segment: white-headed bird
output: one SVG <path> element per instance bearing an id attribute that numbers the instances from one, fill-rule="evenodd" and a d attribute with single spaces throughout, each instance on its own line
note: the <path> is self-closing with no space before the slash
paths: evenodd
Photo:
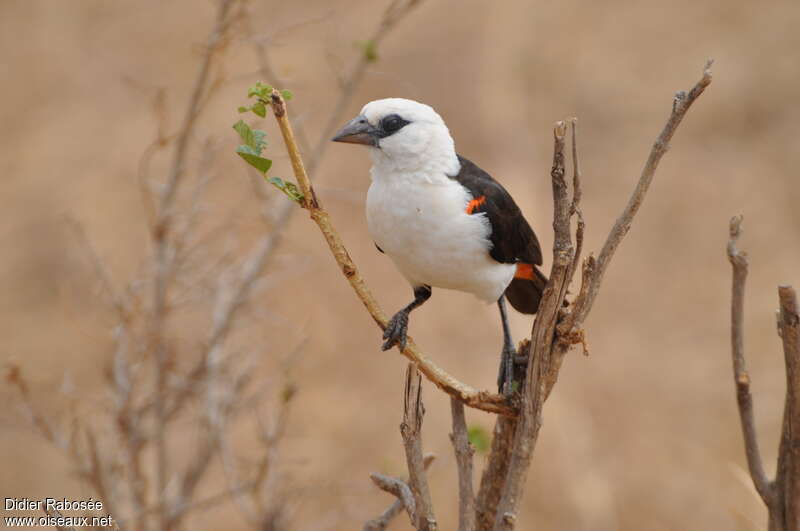
<path id="1" fill-rule="evenodd" d="M 516 203 L 502 185 L 475 164 L 456 153 L 453 139 L 442 118 L 430 106 L 407 99 L 392 98 L 373 101 L 364 106 L 359 116 L 347 123 L 334 137 L 333 141 L 368 145 L 373 164 L 366 206 L 368 229 L 378 249 L 389 256 L 413 289 L 414 300 L 395 314 L 385 329 L 383 351 L 397 344 L 402 350 L 406 344 L 409 313 L 430 298 L 433 287 L 457 290 L 474 294 L 480 299 L 498 304 L 504 336 L 498 385 L 501 392 L 510 395 L 514 378 L 514 359 L 516 352 L 510 333 L 505 304 L 506 297 L 516 310 L 528 314 L 536 313 L 547 279 L 536 266 L 541 265 L 542 257 L 538 240 Z"/>

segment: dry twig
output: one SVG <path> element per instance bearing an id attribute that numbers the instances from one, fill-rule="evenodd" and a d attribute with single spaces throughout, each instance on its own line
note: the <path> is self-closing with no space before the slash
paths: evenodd
<path id="1" fill-rule="evenodd" d="M 476 501 L 476 529 L 483 530 L 491 530 L 494 524 L 494 519 L 501 496 L 511 457 L 511 452 L 515 433 L 518 423 L 518 417 L 498 417 L 495 423 L 490 451 L 487 462 L 484 468 Z"/>
<path id="2" fill-rule="evenodd" d="M 552 349 L 558 313 L 562 306 L 569 280 L 567 276 L 573 255 L 569 221 L 570 217 L 566 183 L 564 179 L 564 141 L 566 133 L 566 124 L 558 121 L 554 130 L 554 158 L 551 172 L 554 200 L 554 223 L 555 235 L 552 267 L 549 281 L 544 291 L 533 327 L 531 349 L 519 418 L 510 450 L 511 456 L 503 483 L 502 493 L 494 519 L 494 529 L 513 529 L 516 521 L 516 512 L 542 421 L 542 409 L 546 394 L 546 379 L 551 369 Z"/>
<path id="3" fill-rule="evenodd" d="M 456 459 L 458 475 L 459 495 L 459 531 L 473 531 L 475 527 L 475 502 L 473 484 L 473 461 L 474 449 L 469 440 L 465 417 L 464 405 L 458 399 L 451 397 L 452 432 L 450 436 Z"/>
<path id="4" fill-rule="evenodd" d="M 778 314 L 778 332 L 783 344 L 786 375 L 786 395 L 776 477 L 774 481 L 769 480 L 764 470 L 757 440 L 749 375 L 746 370 L 743 343 L 743 313 L 745 284 L 748 268 L 747 256 L 738 250 L 736 245 L 741 232 L 742 216 L 736 216 L 731 219 L 727 252 L 733 270 L 731 316 L 732 356 L 738 406 L 749 472 L 755 487 L 768 509 L 769 531 L 797 531 L 800 527 L 800 318 L 796 294 L 791 286 L 778 286 L 780 308 Z"/>
<path id="5" fill-rule="evenodd" d="M 778 328 L 783 345 L 786 375 L 786 395 L 783 422 L 776 477 L 774 484 L 777 499 L 770 509 L 770 529 L 784 529 L 788 531 L 796 531 L 800 529 L 800 316 L 795 290 L 790 286 L 778 286 L 780 309 L 778 316 Z"/>
<path id="6" fill-rule="evenodd" d="M 156 148 L 172 147 L 171 163 L 156 196 L 144 190 L 153 253 L 141 278 L 134 278 L 125 289 L 116 289 L 110 271 L 78 225 L 77 232 L 85 253 L 112 304 L 117 321 L 113 330 L 114 347 L 105 376 L 111 398 L 106 417 L 87 421 L 72 407 L 67 422 L 53 422 L 35 409 L 29 389 L 16 366 L 9 367 L 8 381 L 19 389 L 22 403 L 39 435 L 66 453 L 77 471 L 77 476 L 90 485 L 114 519 L 133 529 L 163 531 L 184 527 L 187 514 L 198 507 L 242 497 L 254 500 L 255 529 L 287 512 L 279 497 L 286 487 L 276 480 L 276 448 L 283 435 L 291 392 L 282 401 L 277 428 L 260 441 L 265 448 L 251 481 L 243 481 L 206 502 L 194 500 L 217 452 L 233 455 L 227 460 L 242 459 L 231 451 L 232 423 L 246 404 L 250 370 L 246 360 L 229 352 L 227 346 L 271 251 L 273 242 L 266 234 L 242 261 L 209 258 L 201 252 L 210 248 L 210 235 L 199 234 L 198 219 L 215 152 L 210 141 L 204 144 L 195 182 L 189 183 L 192 150 L 198 118 L 223 78 L 213 73 L 239 14 L 233 8 L 243 0 L 216 0 L 217 15 L 206 42 L 182 122 L 175 134 L 165 134 L 166 121 L 163 112 L 157 112 L 159 126 L 158 137 L 142 158 L 139 171 L 142 182 L 149 181 L 148 162 Z M 184 342 L 195 346 L 196 352 L 185 352 L 175 340 L 179 289 L 201 294 L 192 310 L 208 311 L 211 324 L 207 337 Z M 169 450 L 174 435 L 187 431 L 174 429 L 177 424 L 197 424 L 198 448 L 185 448 L 185 458 L 177 461 Z M 195 365 L 187 368 L 178 364 L 189 355 L 197 358 Z M 208 276 L 220 280 L 208 290 L 204 286 Z M 144 461 L 152 456 L 152 467 Z"/>
<path id="7" fill-rule="evenodd" d="M 734 378 L 737 391 L 737 399 L 746 451 L 748 466 L 755 487 L 765 504 L 772 504 L 773 493 L 768 479 L 764 470 L 756 436 L 752 396 L 750 390 L 750 378 L 746 368 L 743 343 L 743 312 L 745 287 L 748 270 L 747 254 L 739 252 L 736 245 L 741 233 L 742 216 L 736 216 L 730 220 L 729 240 L 727 248 L 727 254 L 733 269 L 731 315 L 731 336 Z"/>
<path id="8" fill-rule="evenodd" d="M 504 477 L 483 475 L 481 489 L 486 484 L 487 492 L 496 492 L 498 485 L 502 485 L 502 494 L 493 515 L 492 529 L 498 531 L 515 529 L 517 512 L 541 425 L 543 405 L 557 380 L 563 357 L 574 342 L 584 342 L 581 326 L 590 311 L 599 290 L 603 276 L 618 246 L 627 233 L 651 183 L 660 160 L 668 148 L 668 143 L 691 105 L 711 82 L 710 61 L 705 66 L 702 76 L 689 93 L 679 92 L 674 101 L 670 117 L 653 146 L 636 187 L 626 207 L 610 232 L 596 262 L 590 258 L 585 263 L 582 278 L 584 282 L 568 316 L 561 317 L 560 313 L 565 296 L 575 270 L 575 250 L 572 242 L 570 226 L 571 215 L 579 212 L 579 202 L 581 194 L 579 170 L 575 167 L 573 201 L 569 201 L 564 174 L 564 139 L 566 135 L 566 123 L 556 123 L 553 167 L 551 172 L 554 200 L 554 229 L 553 264 L 548 284 L 545 289 L 533 327 L 527 373 L 522 393 L 520 413 L 511 446 L 498 447 L 499 451 L 509 452 L 508 467 L 497 467 L 497 471 L 504 472 Z M 486 523 L 493 508 L 479 505 L 477 509 L 479 517 L 479 529 L 489 529 Z M 505 463 L 503 457 L 490 457 L 490 462 Z M 577 148 L 572 156 L 577 162 Z"/>
<path id="9" fill-rule="evenodd" d="M 362 531 L 381 531 L 387 528 L 391 522 L 406 506 L 402 498 L 399 498 L 391 505 L 379 516 L 367 522 Z M 423 460 L 423 467 L 426 472 L 430 465 L 435 459 L 435 455 L 431 454 L 426 454 Z M 379 474 L 373 474 L 371 477 L 378 487 L 383 489 L 381 485 L 376 482 L 373 476 L 382 476 Z M 412 524 L 415 520 L 410 511 L 409 514 Z M 413 495 L 411 495 L 411 500 L 413 503 Z M 407 491 L 410 493 L 410 489 Z"/>
<path id="10" fill-rule="evenodd" d="M 416 508 L 415 513 L 415 527 L 422 531 L 434 531 L 437 526 L 433 511 L 431 497 L 425 472 L 422 448 L 421 431 L 424 414 L 424 406 L 421 399 L 422 385 L 422 378 L 414 363 L 409 363 L 406 372 L 405 383 L 403 420 L 400 427 L 403 440 L 409 474 L 409 486 L 413 494 Z"/>
<path id="11" fill-rule="evenodd" d="M 175 198 L 184 175 L 189 144 L 203 97 L 207 90 L 211 63 L 218 49 L 224 41 L 226 30 L 230 24 L 229 15 L 235 0 L 220 0 L 214 28 L 206 42 L 203 58 L 177 139 L 171 169 L 160 195 L 152 235 L 155 245 L 155 264 L 151 320 L 149 335 L 150 348 L 155 355 L 156 362 L 155 366 L 156 392 L 155 468 L 157 472 L 156 495 L 160 498 L 165 495 L 169 473 L 169 463 L 166 440 L 167 420 L 166 399 L 169 356 L 164 338 L 164 327 L 167 321 L 169 284 L 174 271 L 174 242 L 169 238 L 175 211 Z M 167 516 L 164 510 L 159 513 L 160 526 L 164 528 L 167 524 Z"/>
<path id="12" fill-rule="evenodd" d="M 714 60 L 708 60 L 704 67 L 702 77 L 689 92 L 679 91 L 675 96 L 670 117 L 654 143 L 636 186 L 625 208 L 609 233 L 598 257 L 588 286 L 580 288 L 584 291 L 584 296 L 576 299 L 571 314 L 558 329 L 560 333 L 580 328 L 590 311 L 599 291 L 603 276 L 617 248 L 631 227 L 633 219 L 643 202 L 661 159 L 668 150 L 671 139 L 690 107 L 711 83 L 712 79 L 711 67 Z"/>
<path id="13" fill-rule="evenodd" d="M 370 477 L 374 484 L 380 489 L 392 494 L 397 497 L 401 507 L 405 508 L 408 514 L 411 524 L 416 527 L 417 521 L 417 508 L 414 495 L 407 483 L 399 479 L 376 473 L 372 473 Z M 377 520 L 368 522 L 364 529 L 384 529 L 394 515 L 393 513 L 386 518 L 385 524 L 382 517 Z M 394 508 L 394 504 L 390 509 L 390 511 Z"/>

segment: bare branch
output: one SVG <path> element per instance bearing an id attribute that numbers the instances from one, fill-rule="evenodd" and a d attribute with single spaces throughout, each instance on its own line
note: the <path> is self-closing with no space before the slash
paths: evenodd
<path id="1" fill-rule="evenodd" d="M 376 473 L 372 473 L 370 477 L 375 485 L 379 488 L 396 496 L 402 507 L 405 507 L 411 522 L 416 528 L 417 516 L 417 511 L 415 499 L 408 485 L 400 479 Z M 368 522 L 364 529 L 384 529 L 389 522 L 384 523 L 378 520 Z M 394 516 L 393 514 L 389 519 Z"/>
<path id="2" fill-rule="evenodd" d="M 126 325 L 129 319 L 129 313 L 128 302 L 124 296 L 116 288 L 110 271 L 107 264 L 100 256 L 90 241 L 82 224 L 72 218 L 68 218 L 69 223 L 75 232 L 80 244 L 83 246 L 91 264 L 104 289 L 109 297 L 116 312 L 121 325 Z"/>
<path id="3" fill-rule="evenodd" d="M 272 94 L 271 106 L 282 133 L 298 185 L 304 197 L 301 205 L 308 210 L 311 218 L 319 227 L 337 263 L 353 289 L 370 314 L 381 329 L 385 328 L 387 319 L 359 272 L 332 223 L 329 214 L 321 206 L 314 194 L 312 186 L 307 174 L 288 119 L 285 102 L 276 89 Z M 491 412 L 507 415 L 514 415 L 514 410 L 508 406 L 502 396 L 483 391 L 479 391 L 457 380 L 435 364 L 420 352 L 411 338 L 408 338 L 407 345 L 402 354 L 415 363 L 421 372 L 438 387 L 449 394 L 457 397 L 468 406 Z"/>
<path id="4" fill-rule="evenodd" d="M 795 531 L 800 528 L 800 315 L 795 290 L 790 286 L 783 285 L 778 287 L 780 307 L 778 318 L 778 328 L 783 344 L 786 374 L 786 396 L 776 478 L 776 484 L 778 492 L 778 500 L 773 506 L 769 506 L 771 520 L 782 518 L 785 531 Z"/>
<path id="5" fill-rule="evenodd" d="M 568 274 L 573 255 L 570 230 L 569 202 L 564 174 L 564 141 L 566 133 L 566 123 L 557 122 L 554 129 L 554 155 L 551 173 L 554 202 L 554 231 L 553 264 L 549 280 L 542 297 L 532 331 L 531 347 L 518 424 L 514 436 L 509 463 L 501 496 L 494 519 L 494 530 L 513 530 L 516 523 L 518 504 L 521 498 L 530 463 L 542 423 L 542 410 L 547 394 L 547 380 L 556 376 L 550 372 L 556 321 L 559 311 L 562 307 L 568 283 Z"/>
<path id="6" fill-rule="evenodd" d="M 563 333 L 572 328 L 579 328 L 587 316 L 597 296 L 605 272 L 617 248 L 631 227 L 633 219 L 643 202 L 661 159 L 669 147 L 669 143 L 678 127 L 691 106 L 710 84 L 712 80 L 711 66 L 713 61 L 709 60 L 706 64 L 701 78 L 688 93 L 681 91 L 676 94 L 670 117 L 653 145 L 638 182 L 624 210 L 613 226 L 597 259 L 597 264 L 585 297 L 577 299 L 572 313 L 560 329 Z"/>
<path id="7" fill-rule="evenodd" d="M 748 271 L 748 261 L 745 253 L 739 252 L 736 245 L 741 232 L 742 216 L 735 216 L 730 220 L 729 241 L 727 247 L 727 254 L 733 269 L 731 315 L 731 337 L 734 379 L 736 387 L 738 405 L 749 472 L 757 491 L 766 505 L 773 504 L 774 492 L 764 470 L 757 440 L 752 397 L 750 390 L 750 378 L 746 368 L 743 343 L 743 316 L 745 285 Z"/>
<path id="8" fill-rule="evenodd" d="M 404 400 L 404 409 L 403 420 L 400 427 L 404 445 L 409 473 L 409 485 L 414 496 L 416 508 L 415 514 L 416 518 L 414 524 L 417 529 L 423 531 L 434 531 L 437 526 L 433 511 L 430 493 L 425 472 L 421 436 L 421 430 L 424 413 L 424 406 L 421 399 L 421 376 L 414 363 L 409 363 L 406 370 Z"/>
<path id="9" fill-rule="evenodd" d="M 362 530 L 367 531 L 381 531 L 387 528 L 391 522 L 406 506 L 402 500 L 402 498 L 398 498 L 379 516 L 367 522 Z M 427 471 L 430 465 L 435 459 L 435 454 L 427 454 L 424 458 L 424 469 Z M 412 524 L 415 521 L 413 516 L 409 513 Z M 413 495 L 411 495 L 411 501 L 413 504 Z M 379 474 L 373 474 L 373 476 L 377 475 L 380 476 Z M 371 476 L 374 482 L 375 478 Z M 407 489 L 407 483 L 405 483 Z M 382 487 L 378 485 L 380 489 Z"/>
<path id="10" fill-rule="evenodd" d="M 89 481 L 94 487 L 98 495 L 103 502 L 109 515 L 119 515 L 114 498 L 110 493 L 111 486 L 108 485 L 109 475 L 105 468 L 101 457 L 99 451 L 94 433 L 87 427 L 85 431 L 89 456 L 89 464 L 88 477 Z"/>
<path id="11" fill-rule="evenodd" d="M 490 531 L 494 524 L 494 519 L 501 496 L 510 461 L 511 452 L 518 419 L 500 416 L 496 421 L 488 460 L 483 472 L 476 501 L 476 529 L 483 531 Z"/>
<path id="12" fill-rule="evenodd" d="M 570 207 L 570 215 L 575 215 L 577 218 L 577 225 L 575 239 L 575 251 L 568 275 L 570 283 L 580 261 L 583 247 L 585 223 L 580 204 L 582 196 L 582 187 L 577 142 L 577 118 L 573 117 L 570 121 L 571 129 L 571 149 L 573 172 L 573 195 Z"/>
<path id="13" fill-rule="evenodd" d="M 192 92 L 183 121 L 178 134 L 171 167 L 159 199 L 152 236 L 155 246 L 155 265 L 149 342 L 156 361 L 154 369 L 156 382 L 155 466 L 157 471 L 156 494 L 160 499 L 164 496 L 169 472 L 165 433 L 166 429 L 166 398 L 168 354 L 162 337 L 167 311 L 168 285 L 172 276 L 175 259 L 173 246 L 168 236 L 172 225 L 176 195 L 184 173 L 189 144 L 202 103 L 203 96 L 209 89 L 209 75 L 213 58 L 224 40 L 226 31 L 229 27 L 229 11 L 236 0 L 220 0 L 213 30 L 207 39 L 202 61 L 195 80 Z M 163 510 L 159 515 L 161 527 L 165 527 L 167 516 Z"/>
<path id="14" fill-rule="evenodd" d="M 465 417 L 464 405 L 456 398 L 451 397 L 452 432 L 450 436 L 456 458 L 458 473 L 459 495 L 459 531 L 473 531 L 475 527 L 475 501 L 473 485 L 473 458 L 474 450 L 469 440 Z"/>
<path id="15" fill-rule="evenodd" d="M 533 327 L 530 353 L 520 412 L 502 495 L 495 514 L 493 528 L 497 531 L 515 529 L 517 511 L 540 428 L 543 405 L 557 380 L 563 357 L 573 343 L 585 341 L 580 327 L 590 310 L 597 295 L 605 271 L 617 247 L 627 233 L 653 179 L 658 163 L 667 149 L 669 141 L 691 105 L 711 82 L 711 62 L 707 62 L 701 79 L 688 94 L 681 92 L 676 97 L 671 115 L 653 147 L 634 191 L 626 207 L 609 234 L 597 261 L 588 259 L 582 273 L 584 283 L 570 313 L 558 326 L 558 339 L 555 334 L 562 303 L 577 264 L 570 234 L 570 214 L 578 214 L 578 202 L 581 194 L 579 168 L 573 175 L 573 186 L 578 197 L 573 196 L 572 209 L 567 196 L 567 188 L 564 180 L 563 145 L 566 132 L 564 122 L 558 122 L 555 131 L 554 164 L 551 172 L 554 200 L 554 228 L 553 265 L 548 284 L 544 291 Z M 577 148 L 573 147 L 574 162 L 577 162 Z"/>

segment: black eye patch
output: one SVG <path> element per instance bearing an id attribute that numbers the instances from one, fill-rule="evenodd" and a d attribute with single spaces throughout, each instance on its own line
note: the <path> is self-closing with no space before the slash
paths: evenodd
<path id="1" fill-rule="evenodd" d="M 380 132 L 379 134 L 380 138 L 384 138 L 395 133 L 411 122 L 408 121 L 396 114 L 392 114 L 383 118 L 380 123 Z"/>

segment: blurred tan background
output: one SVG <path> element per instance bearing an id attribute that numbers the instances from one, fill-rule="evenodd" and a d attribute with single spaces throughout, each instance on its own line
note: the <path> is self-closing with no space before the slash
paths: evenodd
<path id="1" fill-rule="evenodd" d="M 770 475 L 774 467 L 784 391 L 782 357 L 774 319 L 778 283 L 800 283 L 800 186 L 799 182 L 800 4 L 793 1 L 563 2 L 426 0 L 386 39 L 346 112 L 348 119 L 367 101 L 392 96 L 415 98 L 434 106 L 448 123 L 459 151 L 506 184 L 539 234 L 549 264 L 552 207 L 549 178 L 553 121 L 579 116 L 588 250 L 597 251 L 634 185 L 651 144 L 666 119 L 675 91 L 693 86 L 707 57 L 715 58 L 714 82 L 680 127 L 634 226 L 615 258 L 587 327 L 592 356 L 569 355 L 550 401 L 522 507 L 522 530 L 765 529 L 765 512 L 746 474 L 730 367 L 729 338 L 730 268 L 724 253 L 729 217 L 743 212 L 746 231 L 740 246 L 751 255 L 745 338 L 755 397 L 760 441 Z M 157 128 L 148 103 L 157 88 L 167 89 L 169 127 L 177 128 L 215 9 L 210 1 L 6 0 L 0 4 L 0 112 L 1 224 L 0 360 L 19 363 L 45 411 L 58 412 L 65 372 L 77 395 L 100 403 L 112 320 L 91 268 L 66 220 L 77 219 L 121 285 L 136 274 L 149 250 L 136 166 Z M 298 211 L 253 304 L 257 319 L 246 326 L 251 347 L 263 351 L 265 372 L 307 337 L 293 376 L 300 389 L 280 455 L 300 500 L 291 529 L 353 529 L 382 511 L 391 499 L 370 485 L 370 471 L 404 473 L 399 429 L 404 358 L 379 351 L 380 334 L 338 271 L 315 227 Z M 254 1 L 256 31 L 265 37 L 274 66 L 295 94 L 291 109 L 315 140 L 338 98 L 335 76 L 350 69 L 386 3 L 372 0 L 273 2 Z M 237 140 L 230 127 L 258 68 L 249 43 L 233 40 L 222 60 L 226 80 L 199 123 L 192 161 L 209 135 L 221 143 L 205 214 L 213 222 L 238 213 L 227 234 L 244 247 L 263 230 L 249 174 L 233 151 Z M 493 388 L 502 335 L 496 310 L 465 295 L 440 290 L 412 319 L 411 332 L 426 353 L 458 377 L 481 388 Z M 317 172 L 317 191 L 387 312 L 408 303 L 411 291 L 368 237 L 362 205 L 369 182 L 367 153 L 353 146 L 331 145 Z M 1 388 L 0 487 L 3 497 L 87 496 L 64 459 L 21 421 L 9 387 Z M 441 529 L 454 529 L 456 513 L 455 470 L 449 439 L 449 405 L 445 395 L 426 387 L 425 447 L 439 456 L 429 475 Z M 207 510 L 201 523 L 210 528 L 245 528 L 233 505 Z M 289 177 L 290 171 L 272 120 L 265 120 L 276 176 Z M 491 429 L 492 416 L 469 410 L 468 423 Z M 515 337 L 529 333 L 530 319 L 513 315 Z M 168 156 L 156 156 L 151 172 L 156 180 L 166 171 Z"/>

